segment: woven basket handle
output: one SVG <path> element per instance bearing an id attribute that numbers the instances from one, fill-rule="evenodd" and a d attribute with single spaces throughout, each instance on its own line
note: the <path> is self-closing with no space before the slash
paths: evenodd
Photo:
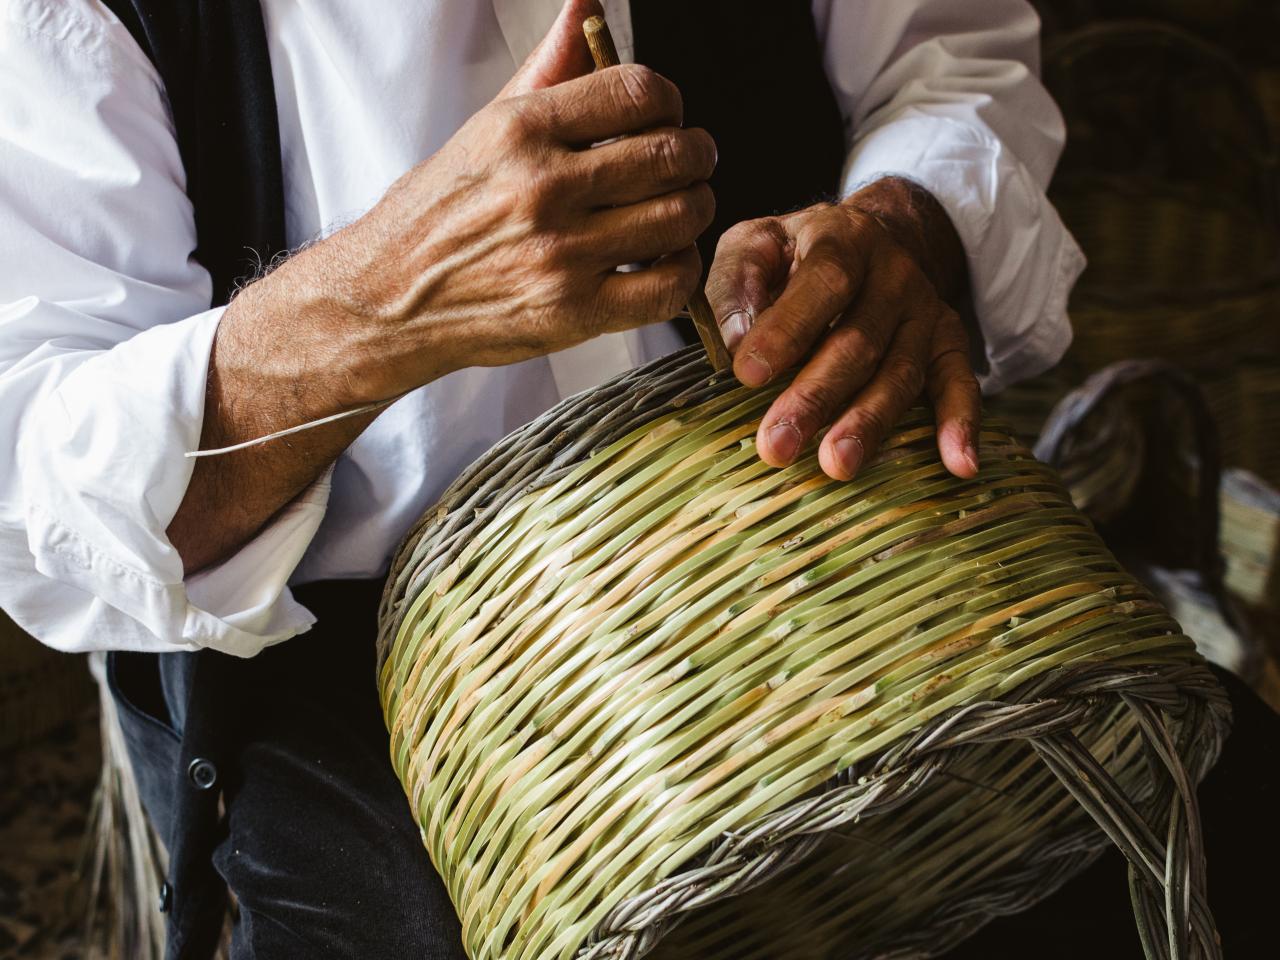
<path id="1" fill-rule="evenodd" d="M 715 370 L 723 371 L 732 367 L 732 358 L 725 345 L 706 295 L 703 283 L 700 279 L 690 299 L 687 308 L 708 359 Z M 583 23 L 583 30 L 597 70 L 618 65 L 620 61 L 614 41 L 605 19 L 601 16 L 592 16 Z"/>

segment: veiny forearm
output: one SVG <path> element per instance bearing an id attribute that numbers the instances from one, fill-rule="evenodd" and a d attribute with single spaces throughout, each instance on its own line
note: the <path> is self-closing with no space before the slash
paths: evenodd
<path id="1" fill-rule="evenodd" d="M 228 307 L 220 323 L 210 359 L 201 450 L 229 446 L 354 407 L 348 339 L 336 312 L 309 282 L 306 265 L 289 265 L 244 289 Z M 167 531 L 189 574 L 231 555 L 322 473 L 377 415 L 376 410 L 235 452 L 197 459 L 187 492 Z M 322 258 L 320 250 L 303 255 Z"/>
<path id="2" fill-rule="evenodd" d="M 201 447 L 210 449 L 233 445 L 370 403 L 388 401 L 459 368 L 508 364 L 564 349 L 593 336 L 668 319 L 688 297 L 702 271 L 694 240 L 711 222 L 715 206 L 706 182 L 715 166 L 715 146 L 706 132 L 682 127 L 683 104 L 674 85 L 641 67 L 626 65 L 582 77 L 581 21 L 590 5 L 566 5 L 552 33 L 500 97 L 474 115 L 442 149 L 402 176 L 362 218 L 297 255 L 235 297 L 222 319 L 212 352 Z M 168 533 L 189 574 L 232 554 L 323 472 L 374 418 L 371 411 L 233 453 L 200 459 Z M 618 265 L 651 261 L 647 270 L 619 274 Z"/>

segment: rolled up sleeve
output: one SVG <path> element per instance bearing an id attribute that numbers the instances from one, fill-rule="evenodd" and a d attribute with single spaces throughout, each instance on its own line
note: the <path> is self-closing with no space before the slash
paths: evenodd
<path id="1" fill-rule="evenodd" d="M 846 118 L 851 148 L 843 180 L 845 194 L 883 176 L 902 176 L 928 189 L 947 211 L 965 248 L 986 368 L 978 376 L 988 394 L 1051 367 L 1071 344 L 1067 298 L 1086 261 L 1044 193 L 1066 138 L 1060 112 L 1039 80 L 1039 20 L 1024 0 L 988 0 L 982 3 L 956 3 L 951 0 L 817 0 L 815 10 L 829 76 Z"/>
<path id="2" fill-rule="evenodd" d="M 78 0 L 56 5 L 14 0 L 0 14 L 0 281 L 0 441 L 11 453 L 0 465 L 0 607 L 37 638 L 59 649 L 191 650 L 208 647 L 244 657 L 307 629 L 314 618 L 290 596 L 287 583 L 325 515 L 329 484 L 328 474 L 279 514 L 255 539 L 222 564 L 185 579 L 181 559 L 164 533 L 187 491 L 194 462 L 182 455 L 200 444 L 208 362 L 221 311 L 209 310 L 210 278 L 193 259 L 194 222 L 163 93 L 155 72 L 124 29 L 98 5 Z"/>

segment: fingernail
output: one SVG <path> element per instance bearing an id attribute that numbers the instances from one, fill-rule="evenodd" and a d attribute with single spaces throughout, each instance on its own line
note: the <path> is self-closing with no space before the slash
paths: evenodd
<path id="1" fill-rule="evenodd" d="M 974 423 L 966 419 L 963 423 L 964 427 L 963 455 L 967 464 L 976 474 L 979 469 L 979 464 L 977 446 L 977 429 Z"/>
<path id="2" fill-rule="evenodd" d="M 862 442 L 858 437 L 846 436 L 837 440 L 834 445 L 834 451 L 838 459 L 850 477 L 854 477 L 859 469 L 865 456 L 865 450 Z"/>
<path id="3" fill-rule="evenodd" d="M 791 422 L 783 421 L 770 428 L 767 435 L 774 454 L 780 459 L 789 464 L 795 457 L 800 445 L 801 438 L 798 430 Z"/>
<path id="4" fill-rule="evenodd" d="M 749 386 L 760 386 L 768 382 L 773 376 L 771 365 L 755 351 L 747 352 L 741 363 L 741 375 L 744 382 Z"/>
<path id="5" fill-rule="evenodd" d="M 727 348 L 731 351 L 735 350 L 738 345 L 750 329 L 751 325 L 751 316 L 744 310 L 738 310 L 729 315 L 721 324 L 721 332 Z"/>

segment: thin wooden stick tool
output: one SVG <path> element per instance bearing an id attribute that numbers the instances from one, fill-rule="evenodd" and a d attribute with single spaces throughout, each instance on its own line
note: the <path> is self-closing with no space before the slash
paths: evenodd
<path id="1" fill-rule="evenodd" d="M 687 308 L 708 359 L 715 370 L 723 371 L 732 367 L 732 358 L 725 345 L 706 295 L 701 279 L 687 304 Z M 620 64 L 620 60 L 609 27 L 602 16 L 592 16 L 583 23 L 583 30 L 597 70 Z"/>

